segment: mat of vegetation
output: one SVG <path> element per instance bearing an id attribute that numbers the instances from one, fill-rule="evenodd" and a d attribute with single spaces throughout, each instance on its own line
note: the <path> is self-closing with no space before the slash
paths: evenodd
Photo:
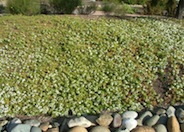
<path id="1" fill-rule="evenodd" d="M 66 115 L 70 109 L 74 114 L 91 113 L 97 113 L 103 110 L 118 110 L 123 111 L 128 109 L 135 110 L 139 110 L 146 107 L 150 108 L 161 103 L 166 99 L 170 99 L 171 103 L 184 103 L 184 28 L 181 24 L 168 20 L 144 19 L 121 20 L 104 18 L 96 19 L 87 19 L 69 16 L 4 16 L 0 18 L 0 116 L 22 114 L 32 115 L 45 114 L 50 114 L 53 116 Z M 154 88 L 153 84 L 157 79 L 166 91 L 163 98 Z"/>

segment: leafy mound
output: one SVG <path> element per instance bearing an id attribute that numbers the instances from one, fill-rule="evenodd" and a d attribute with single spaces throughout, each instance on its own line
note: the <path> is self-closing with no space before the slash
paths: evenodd
<path id="1" fill-rule="evenodd" d="M 96 113 L 102 110 L 118 110 L 123 111 L 127 109 L 135 110 L 139 110 L 145 107 L 151 107 L 163 101 L 158 93 L 154 89 L 153 84 L 158 78 L 166 92 L 164 97 L 169 98 L 174 103 L 179 102 L 184 103 L 184 46 L 184 28 L 180 25 L 168 20 L 143 19 L 125 20 L 108 19 L 106 18 L 92 20 L 67 16 L 33 16 L 29 17 L 23 16 L 5 16 L 0 19 L 0 108 L 0 115 L 6 115 L 25 114 L 29 115 L 48 114 L 55 116 L 67 114 L 69 110 L 73 110 L 74 114 L 91 113 Z"/>

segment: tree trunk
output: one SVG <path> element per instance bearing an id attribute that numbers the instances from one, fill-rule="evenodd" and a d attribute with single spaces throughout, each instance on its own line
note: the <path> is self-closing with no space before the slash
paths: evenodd
<path id="1" fill-rule="evenodd" d="M 181 19 L 182 19 L 183 15 L 184 7 L 184 0 L 180 0 L 177 8 L 176 14 L 176 18 Z"/>

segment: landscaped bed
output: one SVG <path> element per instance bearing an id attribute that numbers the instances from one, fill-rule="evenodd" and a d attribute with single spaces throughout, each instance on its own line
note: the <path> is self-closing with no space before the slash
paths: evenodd
<path id="1" fill-rule="evenodd" d="M 172 20 L 162 19 L 162 20 L 143 18 L 126 20 L 105 18 L 93 19 L 87 19 L 78 17 L 66 16 L 4 16 L 0 18 L 0 116 L 23 114 L 30 115 L 51 114 L 52 116 L 67 115 L 70 109 L 74 114 L 91 113 L 98 113 L 103 110 L 118 110 L 123 111 L 128 110 L 140 110 L 144 108 L 151 108 L 155 106 L 166 104 L 184 103 L 184 28 L 181 23 L 184 21 L 177 21 L 177 23 Z"/>

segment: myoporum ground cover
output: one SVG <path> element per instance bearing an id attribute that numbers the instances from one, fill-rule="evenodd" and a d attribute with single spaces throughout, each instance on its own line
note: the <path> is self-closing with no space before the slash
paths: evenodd
<path id="1" fill-rule="evenodd" d="M 156 105 L 163 104 L 164 100 L 171 104 L 178 103 L 184 103 L 184 28 L 181 23 L 184 21 L 175 22 L 171 20 L 141 19 L 136 19 L 126 20 L 103 18 L 97 19 L 87 19 L 69 16 L 4 16 L 0 18 L 0 116 L 22 114 L 30 115 L 49 114 L 53 116 L 63 115 L 67 115 L 68 111 L 72 110 L 74 114 L 91 113 L 97 113 L 103 110 L 117 110 L 124 111 L 128 109 L 133 110 L 140 110 L 144 108 L 151 108 Z M 162 95 L 158 92 L 159 88 L 165 91 Z M 154 88 L 155 82 L 161 87 Z"/>

